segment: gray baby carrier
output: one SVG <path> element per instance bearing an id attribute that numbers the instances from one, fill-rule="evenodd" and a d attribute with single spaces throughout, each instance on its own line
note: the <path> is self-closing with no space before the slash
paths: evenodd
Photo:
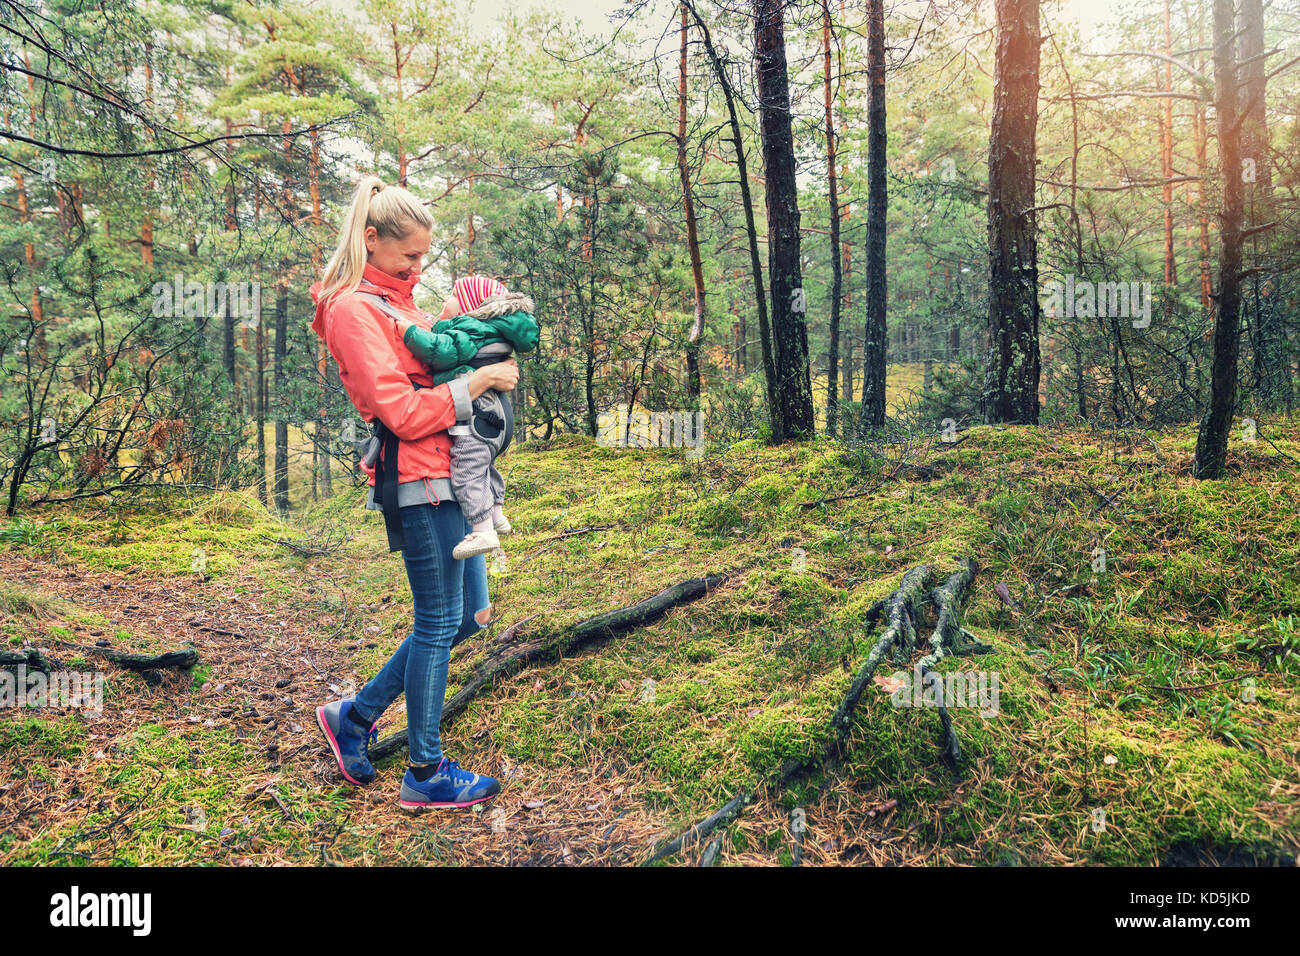
<path id="1" fill-rule="evenodd" d="M 367 443 L 362 462 L 375 468 L 375 500 L 381 504 L 391 551 L 403 551 L 404 543 L 398 500 L 398 456 L 400 445 L 398 438 L 377 416 L 372 422 L 372 434 Z M 471 404 L 471 417 L 466 425 L 457 424 L 448 429 L 449 434 L 470 434 L 493 448 L 493 460 L 507 449 L 513 436 L 513 408 L 508 396 L 490 388 Z M 466 363 L 475 369 L 508 359 L 514 350 L 507 342 L 495 342 L 483 347 Z M 395 320 L 408 319 L 381 295 L 358 290 L 356 294 L 367 297 L 383 312 Z M 418 389 L 428 387 L 412 382 L 412 387 Z"/>
<path id="2" fill-rule="evenodd" d="M 450 435 L 469 434 L 492 446 L 494 459 L 506 450 L 513 436 L 513 408 L 507 393 L 502 393 L 494 389 L 489 389 L 473 402 L 470 421 L 465 425 L 456 425 L 448 429 Z M 476 369 L 508 359 L 514 351 L 508 343 L 498 342 L 484 346 L 466 364 Z"/>

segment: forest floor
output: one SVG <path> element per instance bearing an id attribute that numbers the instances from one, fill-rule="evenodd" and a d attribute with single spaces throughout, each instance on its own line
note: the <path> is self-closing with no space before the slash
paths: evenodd
<path id="1" fill-rule="evenodd" d="M 515 447 L 502 461 L 513 533 L 490 581 L 496 620 L 454 652 L 450 692 L 465 681 L 504 627 L 557 629 L 708 573 L 731 572 L 725 584 L 656 621 L 569 657 L 529 667 L 476 697 L 443 734 L 446 750 L 468 767 L 503 779 L 501 795 L 476 809 L 409 815 L 396 805 L 404 753 L 385 760 L 369 788 L 344 784 L 315 725 L 314 707 L 359 688 L 407 633 L 412 609 L 401 561 L 384 546 L 382 523 L 355 489 L 280 521 L 247 494 L 137 504 L 83 501 L 40 513 L 23 542 L 0 546 L 0 649 L 33 643 L 70 670 L 102 670 L 107 677 L 103 710 L 33 708 L 0 716 L 0 864 L 631 864 L 747 787 L 761 793 L 722 833 L 720 864 L 790 864 L 793 808 L 802 808 L 807 828 L 798 846 L 804 864 L 1294 863 L 1300 847 L 1300 445 L 1293 420 L 1261 425 L 1255 443 L 1233 437 L 1226 480 L 1200 483 L 1189 475 L 1195 428 L 1153 433 L 974 427 L 949 444 L 928 437 L 866 451 L 821 440 L 773 448 L 746 441 L 693 458 L 681 449 L 602 448 L 578 436 Z M 894 707 L 885 688 L 870 686 L 855 714 L 846 752 L 797 793 L 762 788 L 784 759 L 817 753 L 828 737 L 828 721 L 874 641 L 863 616 L 911 567 L 929 562 L 941 576 L 968 555 L 980 564 L 962 622 L 995 652 L 941 661 L 938 670 L 997 673 L 995 707 L 950 710 L 964 755 L 954 768 L 940 758 L 939 718 L 932 707 Z M 66 647 L 102 641 L 119 650 L 197 649 L 198 667 L 138 675 Z M 405 725 L 400 699 L 380 723 L 381 736 Z M 329 553 L 303 557 L 284 543 L 340 545 Z M 696 863 L 698 845 L 667 861 Z"/>

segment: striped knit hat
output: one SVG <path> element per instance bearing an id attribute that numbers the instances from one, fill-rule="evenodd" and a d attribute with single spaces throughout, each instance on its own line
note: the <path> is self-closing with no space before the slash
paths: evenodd
<path id="1" fill-rule="evenodd" d="M 481 275 L 471 275 L 455 280 L 453 287 L 453 293 L 463 314 L 468 313 L 480 307 L 487 298 L 508 292 L 506 286 L 494 279 Z"/>

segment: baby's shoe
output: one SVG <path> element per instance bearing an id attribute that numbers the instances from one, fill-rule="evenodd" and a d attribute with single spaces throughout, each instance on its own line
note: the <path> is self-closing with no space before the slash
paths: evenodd
<path id="1" fill-rule="evenodd" d="M 499 534 L 508 534 L 513 531 L 513 527 L 503 513 L 499 519 L 494 517 L 493 524 L 494 530 Z"/>
<path id="2" fill-rule="evenodd" d="M 479 531 L 473 531 L 460 541 L 454 548 L 452 554 L 453 558 L 460 560 L 466 559 L 481 554 L 485 554 L 496 550 L 501 546 L 496 530 L 488 529 Z"/>

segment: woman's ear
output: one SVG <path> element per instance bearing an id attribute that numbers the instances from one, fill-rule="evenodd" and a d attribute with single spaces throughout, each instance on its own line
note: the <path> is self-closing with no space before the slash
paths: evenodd
<path id="1" fill-rule="evenodd" d="M 373 253 L 377 245 L 378 239 L 377 227 L 370 226 L 365 229 L 363 236 L 368 255 Z"/>

